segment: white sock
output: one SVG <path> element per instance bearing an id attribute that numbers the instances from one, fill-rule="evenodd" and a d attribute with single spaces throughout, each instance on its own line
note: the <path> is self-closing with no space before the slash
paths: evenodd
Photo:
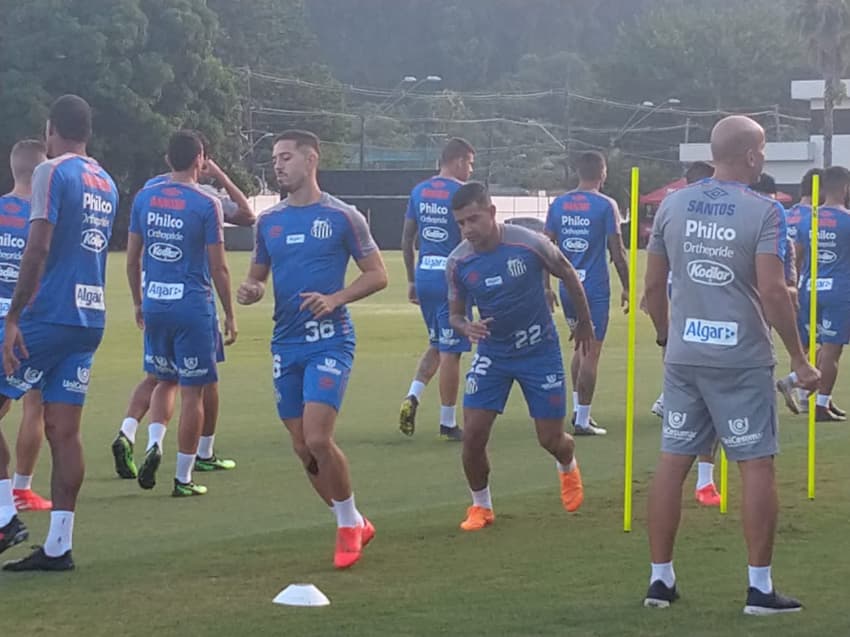
<path id="1" fill-rule="evenodd" d="M 423 392 L 425 391 L 426 384 L 418 380 L 414 380 L 411 384 L 408 394 L 408 396 L 413 396 L 419 401 Z"/>
<path id="2" fill-rule="evenodd" d="M 198 458 L 208 459 L 212 458 L 214 454 L 214 442 L 215 436 L 214 434 L 210 436 L 200 436 L 197 454 Z"/>
<path id="3" fill-rule="evenodd" d="M 350 497 L 343 501 L 332 500 L 334 511 L 336 515 L 338 527 L 356 527 L 363 524 L 363 519 L 356 507 L 353 492 Z"/>
<path id="4" fill-rule="evenodd" d="M 177 452 L 176 475 L 177 480 L 185 484 L 192 482 L 192 470 L 196 458 L 194 454 L 186 454 Z"/>
<path id="5" fill-rule="evenodd" d="M 771 574 L 771 566 L 761 567 L 748 566 L 749 586 L 757 589 L 766 594 L 770 594 L 773 590 L 773 586 Z"/>
<path id="6" fill-rule="evenodd" d="M 568 465 L 564 465 L 556 461 L 556 465 L 560 473 L 569 473 L 573 471 L 577 466 L 575 456 Z"/>
<path id="7" fill-rule="evenodd" d="M 120 430 L 131 443 L 135 443 L 136 433 L 139 425 L 139 421 L 131 417 L 126 417 L 122 422 Z"/>
<path id="8" fill-rule="evenodd" d="M 471 490 L 473 505 L 476 506 L 491 510 L 493 509 L 489 485 L 478 491 Z"/>
<path id="9" fill-rule="evenodd" d="M 787 376 L 787 380 L 792 384 L 796 384 L 798 380 L 798 376 L 797 376 L 796 372 L 793 371 Z"/>
<path id="10" fill-rule="evenodd" d="M 698 462 L 698 479 L 696 489 L 698 490 L 710 485 L 714 484 L 713 473 L 714 463 Z"/>
<path id="11" fill-rule="evenodd" d="M 581 405 L 579 404 L 577 408 L 576 417 L 576 427 L 588 427 L 590 419 L 591 405 Z"/>
<path id="12" fill-rule="evenodd" d="M 672 561 L 665 563 L 651 563 L 651 573 L 650 584 L 656 581 L 660 580 L 670 589 L 675 583 L 675 574 Z"/>
<path id="13" fill-rule="evenodd" d="M 14 500 L 12 492 L 12 481 L 8 479 L 0 480 L 0 527 L 6 526 L 16 514 L 16 509 L 14 504 Z"/>
<path id="14" fill-rule="evenodd" d="M 146 451 L 151 449 L 154 444 L 158 444 L 162 452 L 164 439 L 167 430 L 165 425 L 158 423 L 151 423 L 149 426 L 149 436 Z"/>
<path id="15" fill-rule="evenodd" d="M 33 475 L 21 475 L 16 472 L 13 476 L 12 488 L 15 490 L 30 490 L 32 487 Z"/>
<path id="16" fill-rule="evenodd" d="M 579 399 L 577 390 L 572 392 L 573 400 L 573 411 L 574 415 L 577 411 L 578 407 L 578 403 Z"/>
<path id="17" fill-rule="evenodd" d="M 456 428 L 456 410 L 455 406 L 448 406 L 442 405 L 440 412 L 440 425 L 445 427 Z"/>
<path id="18" fill-rule="evenodd" d="M 659 396 L 656 401 L 656 403 L 663 405 L 664 401 L 664 393 L 662 392 Z"/>
<path id="19" fill-rule="evenodd" d="M 816 402 L 817 406 L 822 407 L 829 407 L 831 400 L 831 395 L 826 395 L 819 393 L 817 395 Z"/>
<path id="20" fill-rule="evenodd" d="M 74 518 L 74 513 L 69 511 L 52 511 L 50 517 L 50 524 L 47 538 L 42 549 L 48 557 L 57 557 L 61 556 L 72 549 L 72 545 Z"/>

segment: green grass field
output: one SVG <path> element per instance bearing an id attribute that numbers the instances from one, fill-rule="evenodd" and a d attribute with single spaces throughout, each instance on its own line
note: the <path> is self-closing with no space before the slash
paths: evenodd
<path id="1" fill-rule="evenodd" d="M 849 561 L 841 548 L 850 515 L 846 426 L 820 427 L 817 501 L 806 500 L 806 436 L 804 419 L 784 415 L 779 463 L 782 509 L 774 575 L 780 590 L 802 597 L 807 609 L 801 614 L 763 619 L 742 616 L 746 579 L 746 556 L 739 526 L 739 480 L 731 474 L 730 515 L 697 508 L 688 491 L 675 564 L 683 599 L 669 611 L 649 611 L 640 606 L 649 579 L 644 498 L 659 444 L 659 422 L 648 410 L 660 387 L 661 363 L 648 318 L 639 316 L 634 532 L 622 533 L 626 319 L 614 310 L 593 415 L 610 433 L 603 439 L 579 439 L 578 448 L 586 489 L 585 505 L 570 516 L 561 509 L 553 460 L 537 446 L 519 390 L 498 422 L 490 448 L 496 525 L 475 535 L 457 529 L 469 502 L 457 446 L 436 440 L 437 386 L 427 389 L 416 436 L 410 440 L 397 433 L 397 410 L 425 341 L 418 311 L 407 303 L 400 253 L 390 253 L 391 288 L 353 308 L 358 334 L 358 350 L 353 377 L 338 425 L 338 440 L 350 459 L 358 505 L 376 524 L 378 535 L 361 562 L 348 572 L 334 572 L 331 561 L 335 527 L 329 510 L 312 493 L 276 417 L 270 379 L 271 295 L 256 307 L 238 308 L 240 335 L 221 371 L 222 406 L 217 451 L 238 460 L 236 472 L 195 477 L 211 489 L 208 496 L 187 501 L 169 498 L 176 448 L 176 428 L 167 435 L 159 485 L 152 493 L 114 477 L 109 446 L 123 416 L 128 394 L 140 377 L 140 340 L 123 277 L 123 254 L 110 255 L 109 325 L 95 364 L 83 426 L 88 469 L 78 509 L 74 546 L 77 571 L 67 574 L 0 574 L 2 634 L 19 636 L 206 635 L 649 635 L 846 635 L 850 630 L 845 582 Z M 314 582 L 331 598 L 330 608 L 289 608 L 271 604 L 272 597 L 292 582 Z M 23 514 L 35 543 L 43 542 L 48 514 Z M 34 487 L 46 493 L 49 480 L 49 452 L 42 453 Z M 248 255 L 232 254 L 234 285 L 245 275 Z M 19 411 L 14 409 L 3 430 L 14 438 Z M 840 403 L 848 402 L 846 369 L 836 394 Z M 23 556 L 25 546 L 5 552 L 3 559 Z M 147 428 L 141 427 L 138 441 L 143 447 Z"/>

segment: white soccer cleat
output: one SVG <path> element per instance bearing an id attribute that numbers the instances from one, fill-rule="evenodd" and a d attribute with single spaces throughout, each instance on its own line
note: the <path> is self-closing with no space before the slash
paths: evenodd
<path id="1" fill-rule="evenodd" d="M 607 435 L 607 430 L 604 428 L 591 425 L 584 426 L 584 427 L 576 425 L 574 428 L 574 436 L 602 436 Z"/>
<path id="2" fill-rule="evenodd" d="M 651 413 L 659 418 L 663 418 L 664 414 L 664 405 L 663 400 L 660 398 L 656 400 L 651 409 Z"/>

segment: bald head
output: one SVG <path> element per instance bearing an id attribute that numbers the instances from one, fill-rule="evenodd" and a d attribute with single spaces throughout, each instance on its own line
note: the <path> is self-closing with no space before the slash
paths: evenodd
<path id="1" fill-rule="evenodd" d="M 724 118 L 715 125 L 711 135 L 711 148 L 713 160 L 716 166 L 717 178 L 734 180 L 749 184 L 756 180 L 761 173 L 764 161 L 765 132 L 763 128 L 755 121 L 748 117 L 735 115 Z"/>

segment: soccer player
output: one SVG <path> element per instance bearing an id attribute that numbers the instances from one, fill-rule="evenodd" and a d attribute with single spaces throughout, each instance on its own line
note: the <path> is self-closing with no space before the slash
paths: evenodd
<path id="1" fill-rule="evenodd" d="M 132 392 L 126 415 L 112 444 L 112 450 L 117 475 L 125 479 L 134 479 L 138 476 L 133 453 L 136 433 L 140 422 L 149 409 L 151 396 L 157 383 L 154 375 L 148 374 Z M 208 142 L 201 133 L 194 131 L 204 146 L 204 161 L 200 177 L 202 181 L 214 181 L 223 187 L 228 196 L 221 199 L 217 190 L 206 183 L 197 186 L 203 193 L 220 198 L 225 222 L 240 226 L 253 226 L 256 217 L 245 195 L 209 155 Z M 214 448 L 215 434 L 219 410 L 218 382 L 208 384 L 203 391 L 204 407 L 204 423 L 195 466 L 196 471 L 217 471 L 234 469 L 237 465 L 233 459 L 217 457 Z M 224 341 L 221 335 L 215 301 L 211 295 L 211 315 L 216 351 L 216 363 L 225 361 Z M 171 180 L 171 172 L 147 180 L 145 188 Z M 150 437 L 160 439 L 163 430 L 152 422 L 149 428 Z M 150 356 L 150 352 L 145 351 L 146 358 Z"/>
<path id="2" fill-rule="evenodd" d="M 798 274 L 797 315 L 798 329 L 801 335 L 804 351 L 808 352 L 809 293 L 811 287 L 808 283 L 810 262 L 809 253 L 803 238 L 811 230 L 812 194 L 813 178 L 816 174 L 823 180 L 823 170 L 815 168 L 806 172 L 801 181 L 801 201 L 791 208 L 786 215 L 789 237 L 794 243 L 796 255 L 795 263 Z M 808 395 L 803 389 L 796 388 L 796 403 L 799 413 L 806 413 L 808 409 Z M 793 379 L 789 376 L 778 381 L 778 389 L 785 396 L 795 389 Z M 831 401 L 829 410 L 840 417 L 847 415 Z M 823 198 L 821 193 L 821 203 Z"/>
<path id="3" fill-rule="evenodd" d="M 171 136 L 168 153 L 172 179 L 145 188 L 137 194 L 132 208 L 127 251 L 127 273 L 138 325 L 145 330 L 146 352 L 145 371 L 158 379 L 151 401 L 151 434 L 144 462 L 138 472 L 138 483 L 144 489 L 153 489 L 162 455 L 162 440 L 173 413 L 178 386 L 181 396 L 177 465 L 172 495 L 176 497 L 203 495 L 207 489 L 191 481 L 203 422 L 203 393 L 217 378 L 214 325 L 211 319 L 213 299 L 210 278 L 214 284 L 225 313 L 225 332 L 229 344 L 236 340 L 237 331 L 231 299 L 229 273 L 224 252 L 221 203 L 219 199 L 202 191 L 197 182 L 205 162 L 201 140 L 192 131 L 180 131 Z"/>
<path id="4" fill-rule="evenodd" d="M 577 271 L 589 303 L 594 330 L 594 342 L 586 353 L 577 348 L 573 356 L 571 367 L 571 378 L 573 383 L 574 433 L 578 435 L 604 435 L 608 432 L 591 419 L 591 404 L 596 384 L 599 360 L 609 321 L 610 287 L 606 250 L 610 253 L 622 286 L 621 305 L 628 312 L 629 282 L 628 267 L 620 227 L 620 216 L 617 202 L 600 192 L 607 176 L 606 160 L 602 154 L 594 151 L 581 154 L 577 162 L 578 188 L 555 199 L 549 208 L 545 231 Z M 577 312 L 562 282 L 560 288 L 561 303 L 567 322 L 571 329 L 576 325 Z"/>
<path id="5" fill-rule="evenodd" d="M 449 256 L 447 267 L 451 325 L 478 346 L 467 377 L 464 404 L 463 464 L 473 501 L 461 526 L 464 531 L 477 531 L 493 523 L 495 518 L 489 486 L 488 438 L 497 415 L 503 412 L 514 380 L 519 383 L 535 425 L 539 444 L 555 458 L 560 479 L 562 505 L 570 512 L 577 510 L 583 501 L 583 488 L 579 468 L 574 455 L 575 441 L 564 430 L 566 407 L 565 377 L 559 340 L 545 291 L 544 278 L 551 274 L 562 280 L 575 309 L 576 321 L 572 334 L 576 347 L 587 353 L 593 345 L 593 330 L 588 303 L 578 274 L 559 250 L 543 235 L 522 227 L 496 223 L 496 210 L 484 185 L 472 181 L 459 189 L 452 199 L 452 209 L 464 240 Z M 468 319 L 467 308 L 471 300 L 477 305 L 480 317 L 475 321 Z"/>
<path id="6" fill-rule="evenodd" d="M 439 386 L 441 402 L 440 419 L 440 436 L 445 439 L 459 441 L 462 437 L 462 431 L 456 424 L 456 406 L 459 385 L 461 353 L 470 351 L 470 345 L 467 339 L 457 334 L 449 323 L 449 317 L 445 271 L 448 256 L 460 242 L 460 234 L 450 208 L 452 196 L 472 174 L 475 153 L 473 147 L 463 139 L 455 138 L 446 143 L 441 156 L 439 174 L 416 186 L 410 196 L 403 229 L 402 246 L 408 281 L 408 297 L 411 303 L 419 305 L 429 337 L 429 347 L 421 357 L 417 371 L 400 411 L 400 431 L 409 437 L 414 434 L 416 413 L 423 390 L 439 368 Z M 414 243 L 419 242 L 419 258 L 417 264 Z"/>
<path id="7" fill-rule="evenodd" d="M 44 404 L 45 433 L 52 451 L 52 510 L 46 542 L 25 558 L 4 564 L 4 571 L 73 570 L 72 547 L 75 504 L 85 471 L 79 430 L 82 408 L 87 393 L 93 356 L 102 338 L 105 321 L 104 283 L 107 248 L 118 203 L 118 191 L 111 177 L 85 151 L 91 132 L 91 108 L 81 97 L 66 94 L 52 104 L 47 127 L 47 151 L 52 159 L 39 165 L 34 172 L 30 228 L 17 283 L 3 327 L 3 363 L 6 376 L 0 379 L 1 402 L 19 398 L 33 388 L 41 391 Z M 0 551 L 27 538 L 27 531 L 14 512 L 6 470 L 9 458 L 8 449 L 0 434 Z"/>
<path id="8" fill-rule="evenodd" d="M 718 435 L 730 460 L 738 462 L 743 484 L 743 526 L 748 549 L 749 585 L 744 613 L 767 614 L 800 610 L 800 601 L 776 593 L 771 578 L 771 564 L 778 509 L 773 459 L 778 450 L 778 422 L 772 375 L 776 361 L 768 324 L 773 326 L 789 352 L 799 385 L 809 388 L 817 386 L 819 373 L 806 362 L 795 323 L 794 311 L 786 284 L 783 261 L 787 240 L 784 212 L 778 203 L 747 188 L 760 175 L 764 159 L 765 136 L 762 127 L 748 117 L 734 116 L 722 119 L 712 131 L 711 144 L 716 176 L 667 196 L 656 216 L 650 243 L 646 279 L 646 300 L 660 346 L 668 345 L 665 361 L 665 421 L 662 432 L 662 451 L 651 486 L 648 509 L 651 568 L 650 585 L 643 604 L 650 607 L 667 607 L 678 598 L 672 561 L 673 547 L 681 512 L 682 485 L 696 456 L 707 452 Z M 666 290 L 669 271 L 674 275 L 669 317 Z"/>
<path id="9" fill-rule="evenodd" d="M 37 140 L 22 140 L 13 146 L 10 157 L 10 164 L 14 182 L 13 191 L 0 198 L 0 322 L 8 311 L 19 270 L 28 232 L 33 172 L 36 166 L 47 159 L 44 142 Z M 41 394 L 36 389 L 24 396 L 22 418 L 16 442 L 16 468 L 12 480 L 12 490 L 15 506 L 18 511 L 33 510 L 51 510 L 52 503 L 32 490 L 32 482 L 35 465 L 44 437 L 44 425 Z M 5 409 L 9 408 L 11 403 L 7 401 Z"/>
<path id="10" fill-rule="evenodd" d="M 850 343 L 850 295 L 847 290 L 850 279 L 850 212 L 845 205 L 850 192 L 850 171 L 840 166 L 835 166 L 824 170 L 822 180 L 822 189 L 825 198 L 823 206 L 819 208 L 818 227 L 818 256 L 817 307 L 818 323 L 815 327 L 820 345 L 817 366 L 822 375 L 816 399 L 816 421 L 821 422 L 836 422 L 846 420 L 846 415 L 832 403 L 831 394 L 837 377 L 839 361 L 845 344 Z M 811 254 L 811 227 L 800 226 L 796 237 L 806 254 Z M 806 336 L 811 327 L 808 323 L 809 316 L 807 307 L 805 316 L 801 317 L 806 326 Z M 809 290 L 803 289 L 803 295 L 807 300 L 811 285 L 809 277 L 807 282 Z"/>
<path id="11" fill-rule="evenodd" d="M 278 412 L 291 437 L 294 450 L 303 464 L 309 480 L 321 499 L 333 509 L 338 526 L 334 565 L 341 570 L 359 561 L 363 547 L 373 539 L 376 529 L 357 511 L 347 461 L 334 439 L 335 424 L 352 368 L 355 346 L 354 327 L 346 305 L 371 295 L 387 286 L 387 275 L 384 263 L 363 215 L 355 208 L 321 191 L 316 178 L 321 151 L 318 138 L 308 131 L 290 130 L 278 135 L 273 146 L 273 159 L 277 180 L 287 188 L 288 198 L 259 216 L 255 252 L 247 280 L 238 288 L 238 302 L 247 305 L 260 301 L 270 272 L 273 276 L 275 300 L 274 329 L 271 346 L 273 379 Z M 353 258 L 362 273 L 346 287 L 345 276 L 349 258 Z"/>

